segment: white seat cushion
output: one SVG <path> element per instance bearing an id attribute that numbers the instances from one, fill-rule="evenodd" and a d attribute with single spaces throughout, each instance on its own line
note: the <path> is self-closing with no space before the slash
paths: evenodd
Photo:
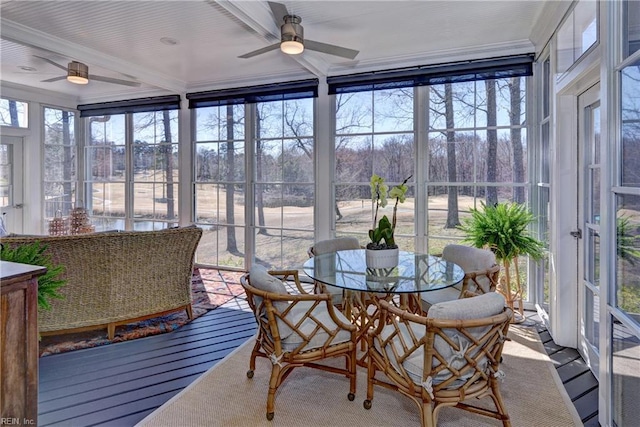
<path id="1" fill-rule="evenodd" d="M 455 287 L 450 287 L 443 289 L 425 292 L 420 292 L 420 298 L 430 306 L 442 302 L 450 301 L 458 299 L 460 295 L 460 290 Z"/>
<path id="2" fill-rule="evenodd" d="M 283 351 L 292 351 L 305 341 L 300 334 L 309 335 L 318 327 L 317 323 L 307 317 L 303 322 L 298 329 L 301 332 L 295 331 L 282 340 Z M 321 303 L 311 310 L 312 316 L 325 326 L 328 329 L 332 331 L 339 327 L 333 320 L 329 314 L 325 303 Z M 307 311 L 311 308 L 315 301 L 300 301 L 294 305 L 286 317 L 291 323 L 296 324 L 301 320 Z M 324 330 L 319 330 L 310 341 L 301 351 L 306 351 L 322 347 L 327 341 L 329 334 Z M 341 329 L 331 343 L 331 345 L 351 341 L 351 333 L 347 330 Z M 334 313 L 344 323 L 349 324 L 349 321 L 343 314 L 336 310 Z"/>
<path id="3" fill-rule="evenodd" d="M 326 253 L 333 252 L 341 250 L 360 249 L 360 245 L 358 240 L 354 237 L 341 237 L 339 238 L 329 239 L 317 242 L 312 249 L 314 255 L 318 255 Z"/>
<path id="4" fill-rule="evenodd" d="M 496 265 L 496 261 L 495 254 L 490 250 L 461 245 L 450 244 L 446 246 L 443 251 L 442 258 L 446 260 L 454 263 L 460 266 L 466 274 L 485 271 Z M 489 278 L 485 276 L 477 278 L 477 282 L 485 293 L 489 292 L 491 284 Z M 474 291 L 474 289 L 469 290 Z"/>
<path id="5" fill-rule="evenodd" d="M 255 264 L 257 265 L 252 266 L 249 273 L 250 284 L 257 289 L 267 292 L 288 295 L 286 288 L 282 281 L 276 277 L 269 274 L 265 267 Z M 273 301 L 273 305 L 277 311 L 282 312 L 286 310 L 290 303 L 286 301 Z M 282 328 L 279 328 L 281 338 L 284 338 L 293 332 L 286 324 L 281 324 Z M 254 301 L 257 307 L 262 303 L 262 298 L 257 296 L 256 296 Z M 263 312 L 259 314 L 266 320 L 266 313 Z"/>
<path id="6" fill-rule="evenodd" d="M 483 318 L 492 316 L 501 313 L 505 305 L 505 300 L 503 296 L 495 291 L 490 293 L 468 298 L 458 299 L 439 303 L 432 306 L 428 312 L 427 317 L 437 319 L 457 319 L 462 320 Z"/>

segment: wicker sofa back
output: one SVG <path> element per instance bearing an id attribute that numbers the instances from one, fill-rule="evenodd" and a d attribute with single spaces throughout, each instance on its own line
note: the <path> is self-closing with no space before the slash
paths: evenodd
<path id="1" fill-rule="evenodd" d="M 110 232 L 68 236 L 22 236 L 1 238 L 2 244 L 12 246 L 38 241 L 47 246 L 46 251 L 54 263 L 63 265 L 65 269 L 62 277 L 68 281 L 59 291 L 65 298 L 51 300 L 51 310 L 39 310 L 38 317 L 39 332 L 43 335 L 48 335 L 107 327 L 109 340 L 114 338 L 116 326 L 184 309 L 191 319 L 191 279 L 195 252 L 203 230 L 196 227 L 182 227 L 156 231 Z"/>

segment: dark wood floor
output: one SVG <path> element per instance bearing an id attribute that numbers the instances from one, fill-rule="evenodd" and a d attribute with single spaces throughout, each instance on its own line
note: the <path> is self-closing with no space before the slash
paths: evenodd
<path id="1" fill-rule="evenodd" d="M 598 382 L 576 349 L 559 346 L 555 344 L 550 334 L 544 325 L 539 322 L 532 323 L 538 330 L 540 337 L 549 356 L 556 368 L 557 372 L 582 421 L 586 427 L 597 427 L 600 425 L 598 421 Z"/>
<path id="2" fill-rule="evenodd" d="M 255 334 L 256 329 L 254 319 L 243 297 L 239 297 L 219 308 L 211 311 L 175 331 L 160 335 L 99 347 L 40 358 L 39 426 L 133 426 L 180 391 L 233 350 Z M 531 312 L 526 323 L 539 330 L 541 338 L 586 426 L 597 426 L 597 383 L 575 350 L 562 348 L 555 345 L 543 325 L 536 321 L 537 316 Z"/>

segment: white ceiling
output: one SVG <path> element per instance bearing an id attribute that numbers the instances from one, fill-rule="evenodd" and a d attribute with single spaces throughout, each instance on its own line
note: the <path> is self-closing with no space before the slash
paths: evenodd
<path id="1" fill-rule="evenodd" d="M 277 50 L 249 59 L 239 59 L 239 55 L 279 42 L 280 33 L 266 1 L 185 0 L 151 1 L 1 1 L 0 5 L 1 81 L 73 95 L 81 102 L 129 98 L 196 91 L 358 72 L 530 52 L 534 50 L 531 33 L 547 1 L 522 0 L 412 1 L 283 1 L 289 12 L 301 16 L 306 38 L 359 50 L 355 61 L 307 50 L 300 55 L 289 56 Z M 64 71 L 35 56 L 43 57 L 65 66 L 71 59 L 88 64 L 90 74 L 140 82 L 142 86 L 135 88 L 94 81 L 85 86 L 75 85 L 64 80 L 48 83 L 41 81 L 63 75 Z M 163 37 L 178 41 L 175 45 L 161 43 Z"/>

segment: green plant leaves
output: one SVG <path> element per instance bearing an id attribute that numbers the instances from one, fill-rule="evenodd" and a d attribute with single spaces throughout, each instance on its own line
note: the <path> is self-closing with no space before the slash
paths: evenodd
<path id="1" fill-rule="evenodd" d="M 44 253 L 47 247 L 39 242 L 35 242 L 31 244 L 25 244 L 10 248 L 2 244 L 0 251 L 0 260 L 33 265 L 43 266 L 47 268 L 47 272 L 38 278 L 38 307 L 44 309 L 50 309 L 49 298 L 55 298 L 60 299 L 64 297 L 57 292 L 60 287 L 66 285 L 66 280 L 58 279 L 58 276 L 64 272 L 64 267 L 60 265 L 54 266 L 49 257 Z"/>
<path id="2" fill-rule="evenodd" d="M 395 247 L 394 235 L 394 231 L 391 223 L 385 214 L 380 220 L 377 227 L 375 229 L 369 230 L 369 236 L 371 241 L 374 245 L 379 246 L 383 238 L 387 247 Z"/>
<path id="3" fill-rule="evenodd" d="M 527 226 L 534 221 L 534 217 L 523 204 L 503 202 L 493 206 L 486 206 L 483 202 L 480 209 L 470 208 L 471 217 L 462 220 L 462 224 L 459 228 L 467 235 L 463 240 L 478 248 L 488 247 L 494 252 L 497 259 L 505 262 L 509 262 L 519 255 L 527 255 L 536 261 L 543 257 L 543 243 L 530 235 Z"/>

